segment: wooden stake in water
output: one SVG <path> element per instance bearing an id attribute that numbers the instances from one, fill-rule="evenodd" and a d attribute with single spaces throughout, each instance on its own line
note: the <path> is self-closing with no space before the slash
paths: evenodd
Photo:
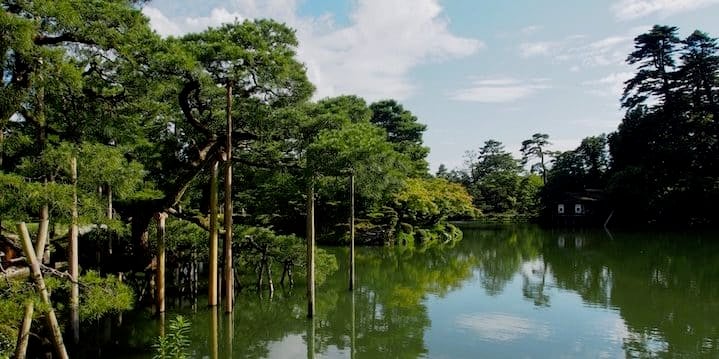
<path id="1" fill-rule="evenodd" d="M 350 255 L 349 278 L 349 289 L 350 291 L 354 290 L 355 282 L 355 185 L 354 180 L 355 182 L 354 171 L 350 175 L 350 216 L 349 220 L 350 228 Z"/>
<path id="2" fill-rule="evenodd" d="M 210 221 L 209 225 L 210 229 L 209 240 L 210 240 L 209 249 L 209 295 L 208 302 L 209 306 L 216 306 L 218 303 L 218 242 L 217 223 L 218 205 L 218 184 L 219 165 L 218 161 L 214 161 L 211 167 L 210 194 Z"/>
<path id="3" fill-rule="evenodd" d="M 307 248 L 307 294 L 308 306 L 307 315 L 309 318 L 313 318 L 315 311 L 315 278 L 314 274 L 315 266 L 315 255 L 314 251 L 315 243 L 314 203 L 314 185 L 311 178 L 308 186 L 307 201 L 307 222 L 306 226 Z"/>
<path id="4" fill-rule="evenodd" d="M 233 213 L 232 200 L 232 133 L 233 129 L 231 112 L 232 110 L 232 83 L 227 83 L 227 106 L 226 115 L 227 119 L 226 152 L 225 185 L 224 220 L 225 233 L 224 254 L 224 275 L 226 291 L 225 308 L 226 313 L 230 313 L 233 311 L 234 289 L 234 279 L 233 266 L 232 245 L 233 233 L 232 226 L 233 222 L 232 217 Z"/>

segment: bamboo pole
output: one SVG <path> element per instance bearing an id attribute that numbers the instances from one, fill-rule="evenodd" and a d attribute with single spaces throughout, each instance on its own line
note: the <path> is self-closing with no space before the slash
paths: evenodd
<path id="1" fill-rule="evenodd" d="M 353 292 L 355 285 L 355 180 L 354 173 L 351 173 L 350 176 L 350 216 L 349 220 L 350 228 L 350 255 L 349 278 L 349 290 Z"/>
<path id="2" fill-rule="evenodd" d="M 165 313 L 165 264 L 166 260 L 165 239 L 166 228 L 165 221 L 168 215 L 164 211 L 156 214 L 155 218 L 157 222 L 157 235 L 158 249 L 156 269 L 157 284 L 156 289 L 157 289 L 156 302 L 157 300 L 156 309 L 158 314 Z"/>
<path id="3" fill-rule="evenodd" d="M 233 224 L 232 217 L 233 213 L 232 200 L 232 119 L 231 110 L 232 112 L 232 83 L 227 83 L 227 106 L 226 115 L 227 119 L 226 152 L 225 185 L 224 220 L 225 233 L 224 254 L 224 275 L 226 291 L 225 308 L 226 313 L 233 312 L 234 288 L 233 257 L 232 256 L 232 239 L 233 235 L 232 224 Z"/>
<path id="4" fill-rule="evenodd" d="M 315 255 L 314 251 L 315 243 L 314 201 L 314 185 L 311 178 L 308 186 L 307 201 L 307 222 L 306 226 L 307 248 L 307 298 L 308 302 L 307 315 L 310 319 L 314 317 L 315 309 L 315 278 L 314 274 L 315 264 Z"/>
<path id="5" fill-rule="evenodd" d="M 72 215 L 72 219 L 70 231 L 69 246 L 69 271 L 71 278 L 71 322 L 73 334 L 73 339 L 75 344 L 79 344 L 79 251 L 78 244 L 79 228 L 77 184 L 78 180 L 77 167 L 77 156 L 71 157 L 71 174 L 73 190 Z"/>
<path id="6" fill-rule="evenodd" d="M 356 293 L 354 290 L 351 294 L 351 326 L 352 324 L 351 333 L 351 340 L 350 351 L 351 349 L 350 355 L 351 359 L 355 359 L 356 347 L 356 316 L 355 299 Z"/>
<path id="7" fill-rule="evenodd" d="M 15 355 L 16 359 L 25 359 L 34 310 L 34 304 L 31 300 L 25 303 L 25 311 L 18 338 Z M 40 260 L 46 252 L 45 247 L 46 240 L 48 236 L 49 211 L 47 205 L 43 205 L 41 209 L 40 216 L 41 220 L 40 227 L 38 231 L 38 238 L 35 249 L 36 257 Z M 47 262 L 44 258 L 41 262 Z"/>
<path id="8" fill-rule="evenodd" d="M 18 337 L 15 354 L 15 359 L 25 359 L 27 349 L 34 310 L 34 305 L 32 301 L 28 301 L 25 305 L 25 311 L 20 331 Z"/>
<path id="9" fill-rule="evenodd" d="M 209 230 L 210 234 L 209 238 L 210 242 L 209 255 L 209 295 L 208 302 L 209 306 L 217 306 L 218 302 L 218 234 L 217 229 L 218 195 L 218 183 L 219 165 L 218 160 L 212 163 L 211 169 L 210 192 L 210 217 Z"/>
<path id="10" fill-rule="evenodd" d="M 234 350 L 233 351 L 234 335 L 234 315 L 232 314 L 226 316 L 226 352 L 225 358 L 234 358 L 233 354 Z"/>
<path id="11" fill-rule="evenodd" d="M 49 207 L 46 203 L 41 207 L 40 214 L 40 222 L 37 236 L 36 251 L 36 255 L 41 262 L 42 263 L 47 264 L 49 261 L 49 252 L 45 252 L 47 242 L 49 226 Z M 42 252 L 39 251 L 42 247 Z"/>
<path id="12" fill-rule="evenodd" d="M 310 318 L 307 330 L 307 353 L 306 355 L 308 359 L 315 359 L 315 347 L 316 327 L 315 318 Z"/>
<path id="13" fill-rule="evenodd" d="M 22 238 L 23 249 L 29 262 L 33 280 L 43 303 L 49 307 L 46 317 L 52 333 L 52 338 L 55 348 L 60 359 L 67 359 L 69 358 L 64 344 L 62 334 L 45 284 L 37 257 L 34 251 L 27 227 L 24 222 L 20 222 L 17 226 L 18 230 L 21 234 Z"/>
<path id="14" fill-rule="evenodd" d="M 218 309 L 216 305 L 211 308 L 211 317 L 210 340 L 210 347 L 211 359 L 219 359 L 219 341 L 218 336 L 219 328 L 219 324 Z"/>

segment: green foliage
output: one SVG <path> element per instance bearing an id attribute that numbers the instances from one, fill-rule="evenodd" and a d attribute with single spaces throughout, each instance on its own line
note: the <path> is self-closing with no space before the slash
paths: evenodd
<path id="1" fill-rule="evenodd" d="M 191 323 L 182 316 L 178 315 L 170 321 L 167 335 L 157 337 L 153 347 L 155 351 L 152 359 L 186 359 L 190 357 L 189 349 L 191 344 L 189 339 Z"/>
<path id="2" fill-rule="evenodd" d="M 407 180 L 403 190 L 395 195 L 395 202 L 402 221 L 413 225 L 424 226 L 433 226 L 448 219 L 474 218 L 479 215 L 479 211 L 472 206 L 472 199 L 464 187 L 458 184 L 450 182 L 444 179 L 425 179 L 413 178 Z"/>
<path id="3" fill-rule="evenodd" d="M 550 136 L 546 134 L 536 133 L 531 138 L 522 142 L 522 146 L 520 150 L 522 154 L 522 165 L 527 165 L 531 157 L 536 157 L 540 162 L 530 166 L 532 172 L 537 172 L 541 174 L 544 182 L 546 182 L 547 170 L 545 160 L 545 155 L 547 155 L 546 147 L 552 144 L 548 140 Z"/>
<path id="4" fill-rule="evenodd" d="M 14 351 L 18 332 L 20 324 L 23 318 L 25 303 L 32 302 L 40 307 L 40 313 L 44 307 L 40 303 L 39 297 L 35 293 L 34 288 L 29 282 L 18 280 L 13 280 L 9 281 L 0 281 L 0 358 L 4 355 L 10 356 Z"/>
<path id="5" fill-rule="evenodd" d="M 388 141 L 393 144 L 395 150 L 409 158 L 412 164 L 412 176 L 426 176 L 428 171 L 428 165 L 426 159 L 429 152 L 429 148 L 423 146 L 423 132 L 426 130 L 427 126 L 418 122 L 418 118 L 409 111 L 404 109 L 403 106 L 394 100 L 384 100 L 372 104 L 370 107 L 372 114 L 371 122 L 376 125 L 386 130 Z"/>
<path id="6" fill-rule="evenodd" d="M 131 288 L 120 281 L 114 276 L 101 277 L 97 272 L 92 271 L 88 271 L 80 277 L 80 282 L 82 286 L 81 294 L 80 317 L 82 321 L 91 320 L 96 320 L 108 314 L 122 312 L 133 308 L 134 301 L 134 295 Z"/>

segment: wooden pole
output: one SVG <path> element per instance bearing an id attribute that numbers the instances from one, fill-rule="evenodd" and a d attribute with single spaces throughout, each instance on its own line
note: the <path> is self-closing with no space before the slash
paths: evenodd
<path id="1" fill-rule="evenodd" d="M 71 163 L 72 195 L 73 199 L 72 204 L 72 217 L 69 242 L 69 273 L 71 277 L 71 322 L 73 334 L 73 339 L 75 344 L 79 344 L 79 254 L 78 238 L 79 234 L 78 204 L 77 185 L 78 180 L 77 167 L 77 157 L 73 155 L 71 159 Z"/>
<path id="2" fill-rule="evenodd" d="M 350 355 L 351 359 L 355 359 L 356 347 L 356 318 L 355 297 L 356 293 L 354 290 L 351 294 L 351 323 L 352 326 L 351 331 L 351 346 L 350 351 L 351 349 Z"/>
<path id="3" fill-rule="evenodd" d="M 218 178 L 219 166 L 218 161 L 214 161 L 211 167 L 210 194 L 210 221 L 209 225 L 210 229 L 209 270 L 209 295 L 208 302 L 209 306 L 217 306 L 218 302 L 218 242 L 217 223 L 218 201 Z"/>
<path id="4" fill-rule="evenodd" d="M 233 354 L 234 330 L 234 315 L 226 315 L 226 348 L 227 352 L 224 358 L 234 358 Z"/>
<path id="5" fill-rule="evenodd" d="M 28 301 L 25 305 L 25 311 L 22 323 L 17 342 L 15 354 L 15 359 L 25 359 L 29 340 L 30 332 L 34 310 L 34 305 L 32 301 Z"/>
<path id="6" fill-rule="evenodd" d="M 157 240 L 158 250 L 156 268 L 157 285 L 156 287 L 157 291 L 156 298 L 157 303 L 156 306 L 157 313 L 160 314 L 165 312 L 165 270 L 166 254 L 165 243 L 166 225 L 165 221 L 168 215 L 164 211 L 156 214 L 155 218 L 157 222 Z"/>
<path id="7" fill-rule="evenodd" d="M 354 173 L 351 173 L 350 178 L 350 217 L 349 221 L 350 227 L 350 255 L 349 278 L 349 289 L 350 291 L 354 290 L 355 282 L 355 180 Z"/>
<path id="8" fill-rule="evenodd" d="M 218 341 L 219 324 L 218 309 L 216 305 L 211 308 L 211 318 L 210 341 L 210 347 L 211 359 L 219 359 L 219 339 Z"/>
<path id="9" fill-rule="evenodd" d="M 18 338 L 15 355 L 15 359 L 25 359 L 27 349 L 34 310 L 34 303 L 31 301 L 27 301 L 25 305 L 25 311 Z M 49 210 L 47 204 L 42 206 L 40 213 L 40 227 L 38 231 L 38 238 L 35 249 L 36 256 L 41 263 L 45 263 L 48 261 L 42 256 L 48 252 L 45 251 L 46 241 L 48 237 Z"/>
<path id="10" fill-rule="evenodd" d="M 45 282 L 40 269 L 40 264 L 34 251 L 27 227 L 23 221 L 17 225 L 18 230 L 21 234 L 22 238 L 23 249 L 29 262 L 33 280 L 37 290 L 40 295 L 42 302 L 48 306 L 48 312 L 46 316 L 52 335 L 52 339 L 57 353 L 60 359 L 69 359 L 63 340 L 62 333 L 55 314 Z"/>
<path id="11" fill-rule="evenodd" d="M 232 239 L 233 235 L 232 226 L 233 223 L 232 218 L 233 213 L 232 202 L 232 130 L 233 130 L 231 113 L 232 109 L 232 83 L 227 83 L 227 106 L 226 115 L 227 119 L 226 152 L 225 185 L 224 220 L 225 233 L 224 254 L 224 276 L 226 289 L 225 310 L 227 314 L 233 312 L 234 288 L 233 257 L 232 254 Z"/>
<path id="12" fill-rule="evenodd" d="M 308 359 L 315 359 L 315 347 L 316 327 L 315 318 L 310 318 L 307 330 L 307 355 L 306 355 Z"/>
<path id="13" fill-rule="evenodd" d="M 307 201 L 306 235 L 307 239 L 307 294 L 308 306 L 307 315 L 310 319 L 314 317 L 315 309 L 315 275 L 314 277 L 315 257 L 314 249 L 315 243 L 315 233 L 314 210 L 314 188 L 313 179 L 311 178 L 308 186 Z"/>
<path id="14" fill-rule="evenodd" d="M 41 262 L 42 263 L 47 264 L 49 261 L 49 252 L 45 252 L 44 248 L 46 248 L 48 236 L 49 224 L 49 207 L 46 203 L 41 207 L 40 214 L 40 222 L 37 236 L 36 251 L 36 255 Z M 39 252 L 42 247 L 43 251 Z"/>

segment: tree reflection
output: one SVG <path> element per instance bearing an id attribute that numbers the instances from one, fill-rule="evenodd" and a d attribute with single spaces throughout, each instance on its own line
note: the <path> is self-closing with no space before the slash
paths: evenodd
<path id="1" fill-rule="evenodd" d="M 558 244 L 545 246 L 544 256 L 551 267 L 557 287 L 572 290 L 580 294 L 585 302 L 604 307 L 618 309 L 626 324 L 629 333 L 624 340 L 624 346 L 627 356 L 635 357 L 658 356 L 719 356 L 719 344 L 717 337 L 719 326 L 715 320 L 719 315 L 717 278 L 719 278 L 719 244 L 709 236 L 702 238 L 676 234 L 664 235 L 616 235 L 613 241 L 598 234 L 584 240 L 582 248 L 560 248 Z"/>

